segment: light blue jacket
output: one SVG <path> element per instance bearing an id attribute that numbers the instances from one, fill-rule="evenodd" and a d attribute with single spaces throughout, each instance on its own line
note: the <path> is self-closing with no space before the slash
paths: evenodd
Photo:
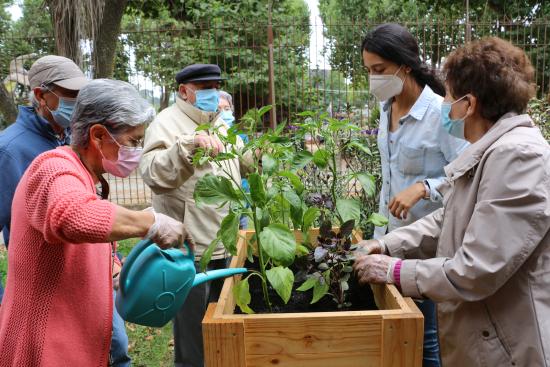
<path id="1" fill-rule="evenodd" d="M 389 138 L 389 125 L 392 99 L 381 103 L 380 122 L 378 136 L 378 143 L 381 159 L 383 179 L 379 203 L 379 213 L 389 218 L 388 227 L 375 227 L 374 238 L 378 238 L 395 229 L 409 224 L 421 218 L 442 206 L 442 197 L 436 189 L 443 181 L 445 177 L 443 167 L 456 158 L 468 145 L 467 141 L 455 138 L 447 133 L 443 128 L 440 121 L 440 109 L 443 98 L 433 92 L 429 86 L 425 86 L 421 94 L 407 115 L 403 116 L 400 120 L 400 126 L 392 135 L 392 139 Z M 391 199 L 397 194 L 415 183 L 426 179 L 430 187 L 430 200 L 420 200 L 409 212 L 406 220 L 402 220 L 392 216 L 389 212 L 388 205 Z"/>

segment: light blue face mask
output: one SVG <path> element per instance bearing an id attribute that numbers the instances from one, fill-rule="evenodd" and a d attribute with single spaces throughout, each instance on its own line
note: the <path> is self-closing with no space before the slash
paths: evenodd
<path id="1" fill-rule="evenodd" d="M 231 110 L 223 110 L 221 113 L 221 117 L 230 128 L 233 124 L 235 120 L 235 118 Z"/>
<path id="2" fill-rule="evenodd" d="M 441 122 L 444 129 L 451 135 L 457 138 L 465 140 L 464 131 L 465 117 L 458 119 L 450 119 L 450 113 L 453 105 L 466 97 L 466 95 L 452 102 L 443 101 L 441 107 Z"/>
<path id="3" fill-rule="evenodd" d="M 70 125 L 71 119 L 75 106 L 76 102 L 76 98 L 71 98 L 61 97 L 56 94 L 50 90 L 51 93 L 57 96 L 59 101 L 58 106 L 56 110 L 51 110 L 46 104 L 46 107 L 52 115 L 55 122 L 64 129 L 67 129 Z"/>
<path id="4" fill-rule="evenodd" d="M 218 108 L 219 100 L 219 91 L 216 89 L 204 89 L 195 91 L 196 100 L 194 106 L 203 111 L 208 112 L 216 112 Z"/>

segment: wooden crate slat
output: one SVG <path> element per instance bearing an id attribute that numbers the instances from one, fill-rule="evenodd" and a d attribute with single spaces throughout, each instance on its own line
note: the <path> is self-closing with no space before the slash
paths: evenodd
<path id="1" fill-rule="evenodd" d="M 370 317 L 340 317 L 336 320 L 328 318 L 317 318 L 299 317 L 282 319 L 255 319 L 251 318 L 244 320 L 245 344 L 247 355 L 307 354 L 360 352 L 370 356 L 380 356 L 381 332 L 382 319 L 378 316 Z"/>
<path id="2" fill-rule="evenodd" d="M 383 316 L 382 341 L 382 366 L 387 367 L 408 367 L 421 366 L 422 362 L 423 344 L 416 341 L 422 340 L 424 331 L 423 322 L 423 318 L 419 315 L 414 313 L 398 316 Z"/>
<path id="3" fill-rule="evenodd" d="M 228 367 L 233 366 L 238 367 L 245 366 L 244 331 L 244 326 L 241 321 L 223 320 L 213 318 L 216 304 L 210 304 L 202 323 L 203 341 L 205 346 L 204 351 L 204 358 L 207 367 Z"/>
<path id="4" fill-rule="evenodd" d="M 344 353 L 329 353 L 307 354 L 281 355 L 277 356 L 273 355 L 247 355 L 245 367 L 266 367 L 270 366 L 283 367 L 380 367 L 380 357 L 368 355 L 361 352 L 348 352 Z"/>

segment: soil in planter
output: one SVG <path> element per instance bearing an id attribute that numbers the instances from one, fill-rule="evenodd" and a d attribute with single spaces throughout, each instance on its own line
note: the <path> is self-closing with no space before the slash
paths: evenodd
<path id="1" fill-rule="evenodd" d="M 274 289 L 268 285 L 268 291 L 272 305 L 272 310 L 270 311 L 264 301 L 260 278 L 256 276 L 249 276 L 249 287 L 251 295 L 251 302 L 249 306 L 256 313 L 282 313 L 305 312 L 323 312 L 346 311 L 369 310 L 378 310 L 374 298 L 372 291 L 370 286 L 360 286 L 353 275 L 349 281 L 348 300 L 352 305 L 347 308 L 338 308 L 337 303 L 333 301 L 332 296 L 327 295 L 314 304 L 310 304 L 313 293 L 312 289 L 304 292 L 295 290 L 300 286 L 303 281 L 294 284 L 289 302 L 285 305 Z M 247 260 L 244 267 L 253 270 L 259 270 L 258 261 L 251 263 Z M 237 305 L 235 309 L 235 314 L 243 314 Z M 291 269 L 295 271 L 298 269 Z"/>

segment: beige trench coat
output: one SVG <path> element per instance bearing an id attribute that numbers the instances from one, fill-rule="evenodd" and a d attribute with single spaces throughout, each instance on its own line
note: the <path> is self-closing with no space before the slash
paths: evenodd
<path id="1" fill-rule="evenodd" d="M 197 245 L 195 255 L 198 260 L 211 241 L 215 239 L 223 219 L 228 213 L 228 207 L 219 208 L 214 205 L 204 205 L 200 208 L 197 207 L 193 198 L 194 189 L 198 179 L 208 173 L 223 176 L 227 176 L 221 168 L 209 162 L 200 167 L 193 167 L 190 160 L 194 150 L 194 140 L 195 134 L 206 134 L 206 131 L 194 132 L 200 124 L 210 124 L 217 127 L 222 134 L 226 131 L 225 124 L 218 114 L 201 111 L 177 96 L 176 103 L 160 112 L 146 131 L 144 145 L 144 152 L 139 167 L 143 180 L 153 191 L 153 206 L 156 211 L 170 216 L 183 222 Z M 224 161 L 224 166 L 230 173 L 234 182 L 241 183 L 240 171 L 241 165 L 238 159 Z M 219 244 L 211 259 L 218 259 L 227 257 L 223 245 Z M 238 137 L 236 146 L 242 146 L 242 140 Z"/>
<path id="2" fill-rule="evenodd" d="M 444 207 L 408 226 L 395 230 L 383 237 L 391 255 L 410 260 L 403 261 L 401 273 L 401 285 L 403 295 L 431 299 L 437 302 L 440 342 L 443 366 L 448 367 L 489 366 L 493 367 L 514 366 L 529 367 L 550 366 L 550 147 L 527 115 L 506 114 L 478 141 L 469 147 L 454 161 L 445 168 L 449 182 L 439 187 L 444 197 Z"/>

